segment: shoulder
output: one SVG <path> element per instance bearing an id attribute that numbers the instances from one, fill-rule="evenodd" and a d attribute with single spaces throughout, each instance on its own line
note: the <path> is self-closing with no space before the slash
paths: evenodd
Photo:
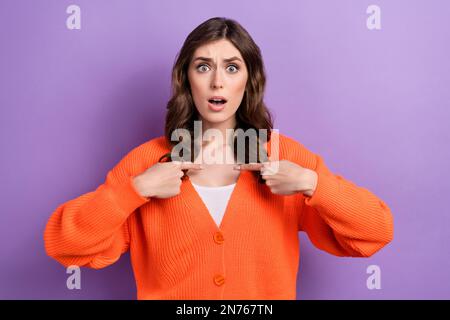
<path id="1" fill-rule="evenodd" d="M 133 174 L 139 173 L 156 163 L 157 163 L 161 156 L 169 152 L 170 152 L 171 148 L 165 137 L 166 136 L 157 136 L 159 137 L 152 138 L 139 145 L 136 146 L 129 151 L 120 161 L 119 166 L 123 166 L 127 168 L 127 171 Z"/>
<path id="2" fill-rule="evenodd" d="M 155 137 L 149 140 L 137 147 L 136 148 L 140 150 L 140 151 L 153 153 L 157 154 L 170 152 L 172 147 L 171 146 L 164 135 L 156 137 Z"/>
<path id="3" fill-rule="evenodd" d="M 152 162 L 159 159 L 163 155 L 171 151 L 171 147 L 164 136 L 159 136 L 150 139 L 143 143 L 133 148 L 128 154 L 138 156 Z"/>
<path id="4" fill-rule="evenodd" d="M 278 142 L 279 148 L 278 156 L 279 160 L 288 160 L 296 163 L 304 167 L 312 169 L 316 168 L 317 159 L 316 154 L 305 146 L 304 144 L 293 138 L 287 135 L 274 131 L 272 131 L 271 136 L 271 141 L 268 143 L 271 144 L 271 148 L 275 151 L 274 144 L 275 146 Z M 272 157 L 277 155 L 273 154 Z"/>

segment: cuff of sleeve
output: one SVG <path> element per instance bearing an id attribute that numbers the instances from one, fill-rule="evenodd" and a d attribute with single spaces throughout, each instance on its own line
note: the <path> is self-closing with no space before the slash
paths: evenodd
<path id="1" fill-rule="evenodd" d="M 316 188 L 311 197 L 305 196 L 305 204 L 313 207 L 318 208 L 325 209 L 332 212 L 334 207 L 335 200 L 339 195 L 339 183 L 336 179 L 325 174 L 321 172 L 317 172 L 318 178 Z"/>
<path id="2" fill-rule="evenodd" d="M 148 202 L 150 199 L 142 196 L 138 193 L 133 184 L 133 178 L 131 175 L 124 183 L 117 185 L 111 186 L 110 192 L 110 196 L 114 202 L 121 210 L 127 214 L 130 214 L 139 207 Z"/>

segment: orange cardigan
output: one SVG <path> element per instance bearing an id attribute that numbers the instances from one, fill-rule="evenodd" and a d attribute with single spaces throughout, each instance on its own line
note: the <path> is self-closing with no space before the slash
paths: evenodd
<path id="1" fill-rule="evenodd" d="M 315 247 L 337 256 L 370 257 L 393 239 L 393 219 L 389 207 L 373 193 L 329 171 L 322 158 L 291 138 L 279 133 L 279 159 L 286 159 L 317 172 L 318 182 L 314 193 L 310 198 L 300 193 L 287 196 L 272 194 L 267 186 L 259 183 L 252 172 L 242 170 L 228 204 L 219 229 L 188 178 L 182 182 L 179 195 L 167 199 L 146 198 L 139 195 L 133 186 L 131 178 L 141 173 L 157 162 L 160 157 L 172 149 L 163 136 L 152 139 L 133 149 L 107 174 L 105 182 L 96 189 L 60 205 L 50 217 L 44 232 L 45 247 L 47 254 L 65 266 L 75 265 L 99 269 L 115 263 L 123 253 L 129 250 L 136 281 L 138 299 L 296 299 L 296 282 L 299 259 L 299 244 L 298 231 L 305 231 Z M 270 142 L 264 145 L 270 154 Z"/>

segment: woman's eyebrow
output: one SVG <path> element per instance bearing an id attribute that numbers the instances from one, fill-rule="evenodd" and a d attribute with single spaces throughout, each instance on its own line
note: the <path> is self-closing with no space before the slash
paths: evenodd
<path id="1" fill-rule="evenodd" d="M 192 61 L 194 62 L 198 60 L 210 62 L 212 62 L 212 59 L 207 57 L 197 57 Z M 242 62 L 242 61 L 239 57 L 235 56 L 234 56 L 233 57 L 225 59 L 223 59 L 224 62 L 228 62 L 236 60 L 238 60 Z"/>

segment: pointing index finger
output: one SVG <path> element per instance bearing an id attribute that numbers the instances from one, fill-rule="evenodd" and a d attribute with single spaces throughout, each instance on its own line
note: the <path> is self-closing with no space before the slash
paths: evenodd
<path id="1" fill-rule="evenodd" d="M 247 164 L 242 164 L 234 166 L 234 169 L 237 170 L 248 170 L 257 171 L 261 170 L 264 166 L 264 163 L 251 163 Z"/>
<path id="2" fill-rule="evenodd" d="M 181 171 L 182 170 L 192 169 L 196 170 L 205 168 L 201 165 L 201 164 L 189 162 L 183 162 L 179 163 Z"/>

